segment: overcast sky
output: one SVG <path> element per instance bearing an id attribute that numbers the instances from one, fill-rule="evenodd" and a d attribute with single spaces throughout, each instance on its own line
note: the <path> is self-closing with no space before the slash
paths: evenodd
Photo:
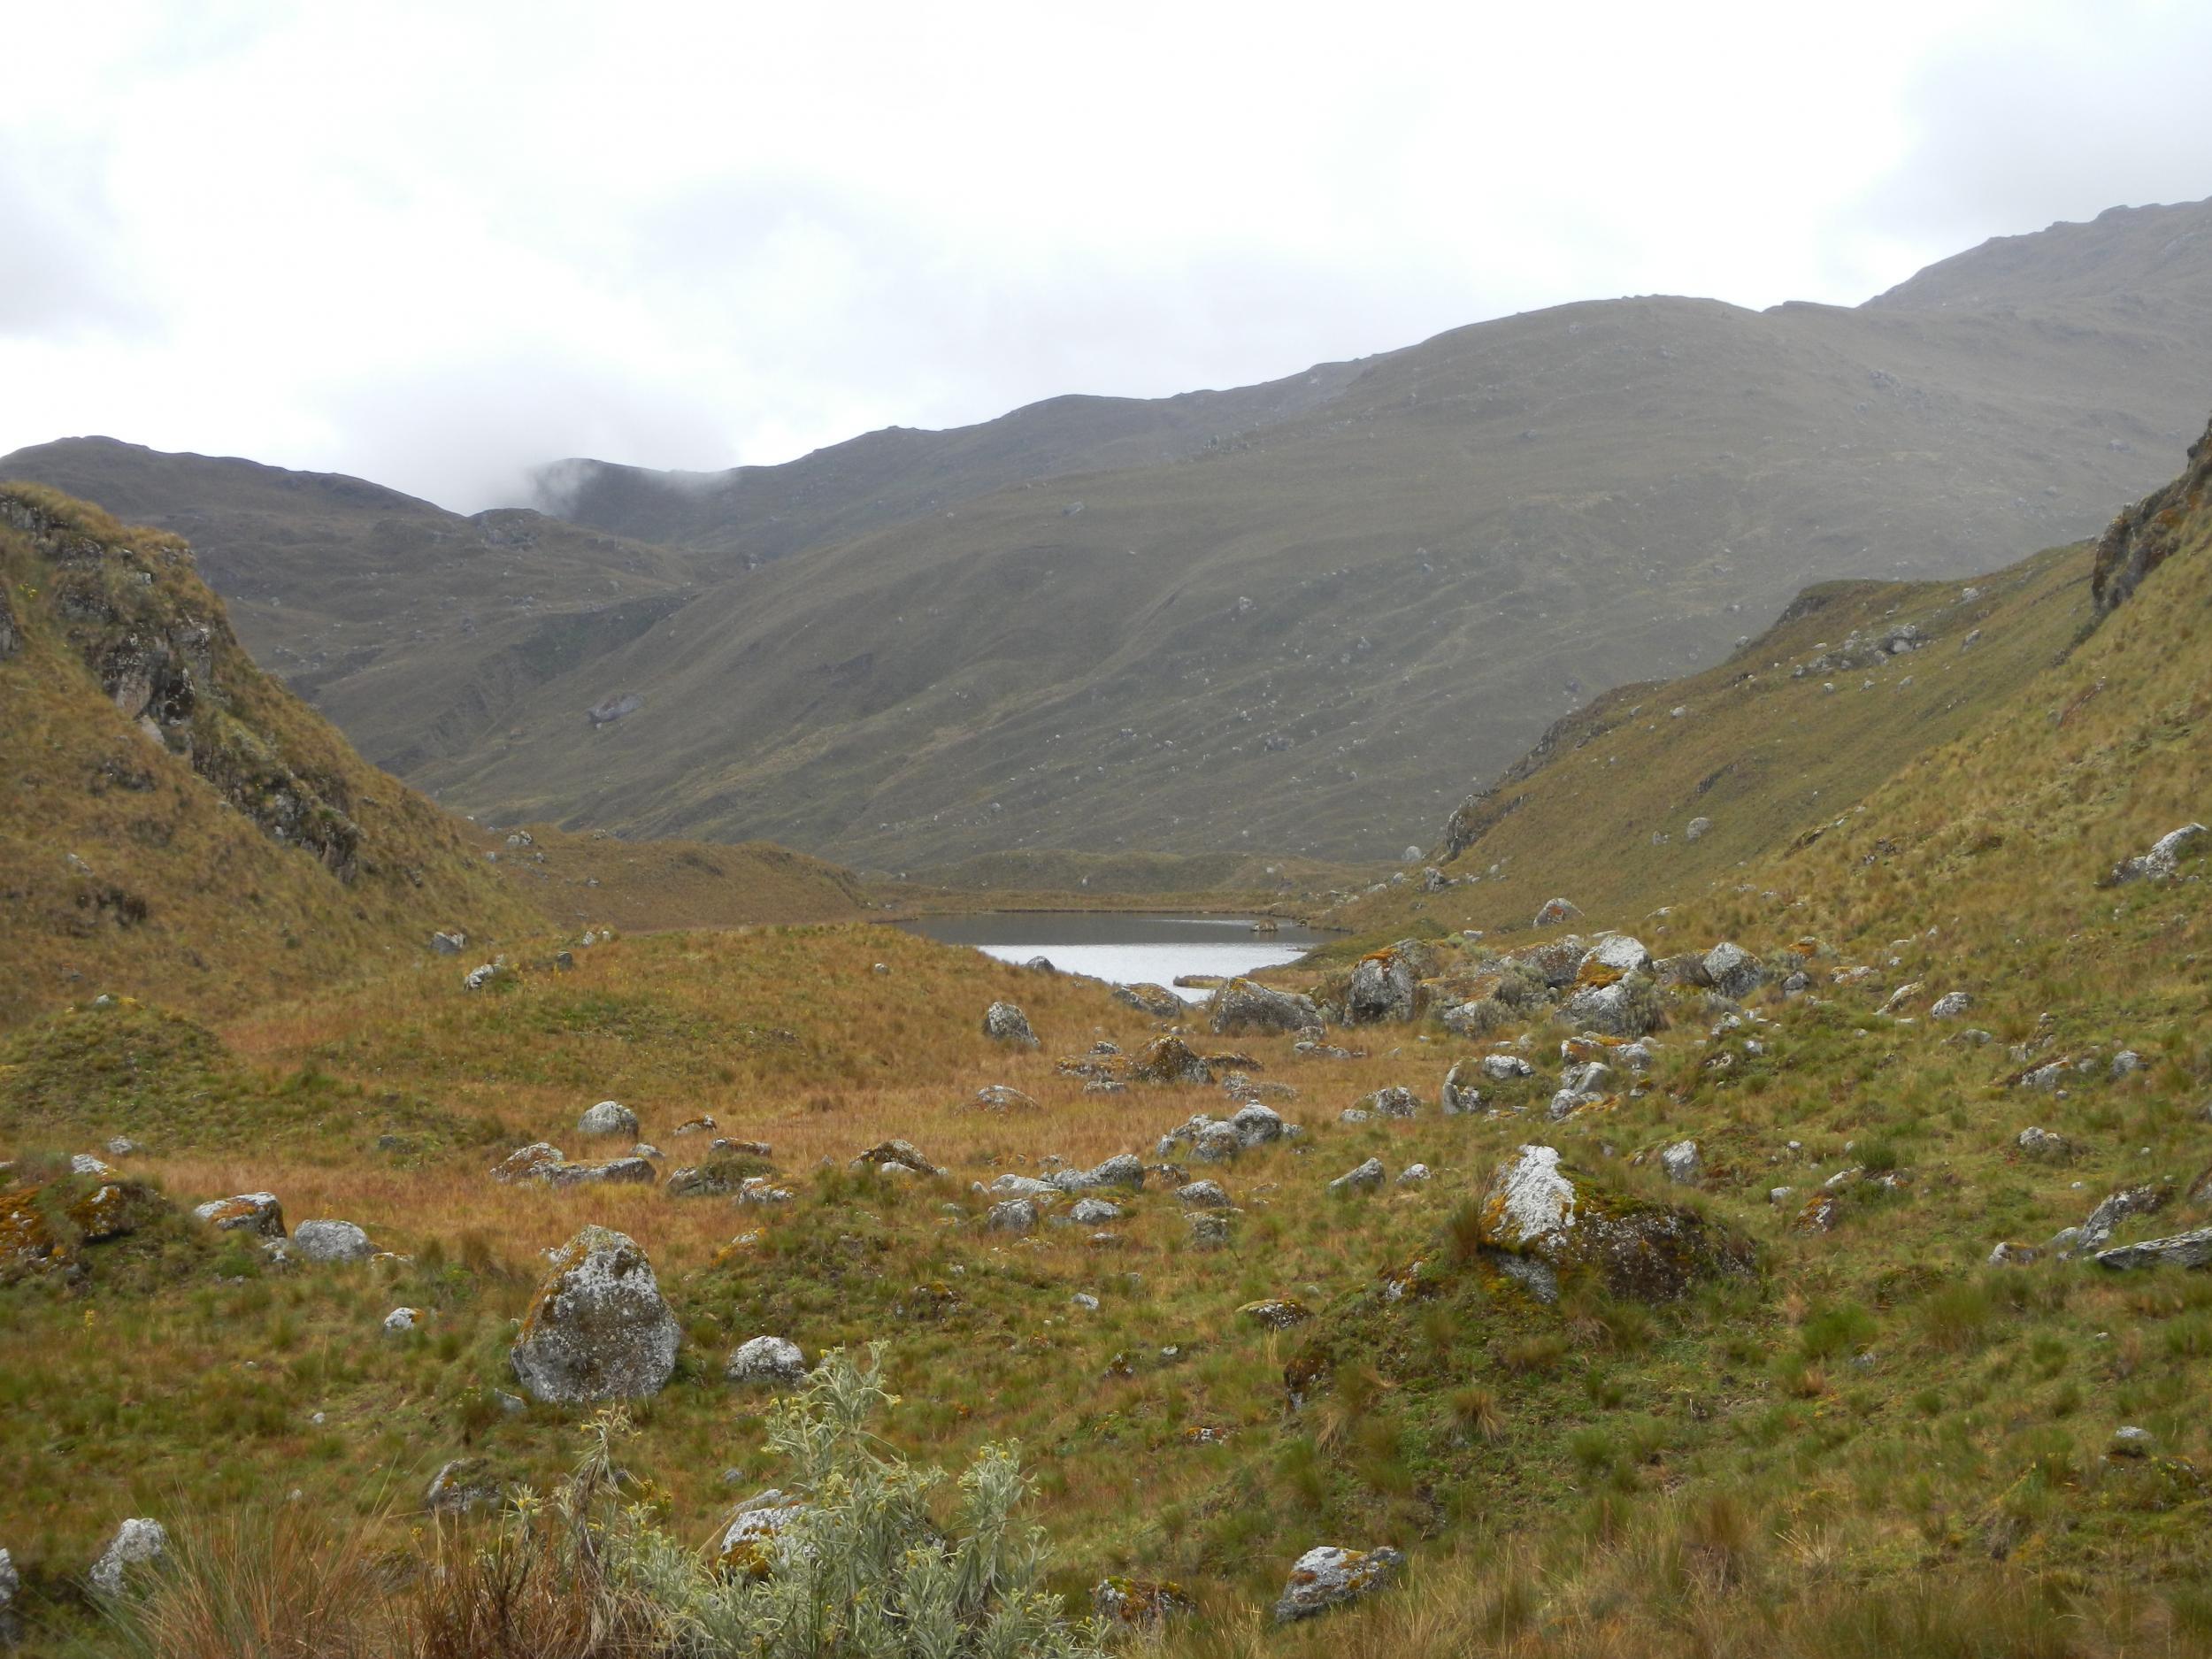
<path id="1" fill-rule="evenodd" d="M 880 425 L 961 425 L 1064 390 L 1148 396 L 1250 382 L 1555 302 L 1647 292 L 1856 303 L 1951 251 L 2108 207 L 2212 196 L 2212 7 L 2116 0 L 1859 0 L 1841 10 L 1772 4 L 1367 5 L 874 6 L 474 0 L 356 5 L 104 1 L 13 8 L 0 127 L 0 450 L 77 433 L 365 475 L 466 511 L 520 498 L 526 468 L 572 453 L 675 468 L 776 462 Z"/>

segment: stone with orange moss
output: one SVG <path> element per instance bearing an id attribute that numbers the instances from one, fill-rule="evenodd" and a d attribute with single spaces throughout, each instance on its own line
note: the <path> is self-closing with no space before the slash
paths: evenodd
<path id="1" fill-rule="evenodd" d="M 210 1202 L 195 1207 L 195 1217 L 219 1230 L 248 1232 L 265 1238 L 283 1239 L 287 1234 L 281 1205 L 273 1193 L 258 1192 Z"/>

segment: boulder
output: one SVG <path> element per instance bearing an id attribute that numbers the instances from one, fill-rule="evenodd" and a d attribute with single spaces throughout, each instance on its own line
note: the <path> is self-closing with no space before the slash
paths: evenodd
<path id="1" fill-rule="evenodd" d="M 1346 1194 L 1356 1192 L 1371 1192 L 1379 1188 L 1386 1179 L 1386 1171 L 1379 1159 L 1371 1157 L 1349 1171 L 1328 1183 L 1328 1191 L 1333 1194 Z"/>
<path id="2" fill-rule="evenodd" d="M 1665 1024 L 1665 1015 L 1655 984 L 1647 975 L 1632 974 L 1614 983 L 1580 987 L 1562 1003 L 1559 1016 L 1582 1029 L 1612 1036 L 1636 1037 L 1658 1030 Z"/>
<path id="3" fill-rule="evenodd" d="M 2124 860 L 2114 868 L 2108 881 L 2114 886 L 2138 880 L 2166 881 L 2177 873 L 2179 860 L 2207 832 L 2204 825 L 2192 822 L 2161 837 L 2146 854 Z"/>
<path id="4" fill-rule="evenodd" d="M 1034 1231 L 1038 1224 L 1038 1212 L 1034 1202 L 1028 1198 L 1014 1198 L 1003 1201 L 992 1206 L 986 1217 L 986 1227 L 991 1231 L 1025 1234 Z"/>
<path id="5" fill-rule="evenodd" d="M 1208 1005 L 1208 1024 L 1216 1033 L 1287 1033 L 1323 1026 L 1323 1018 L 1315 1002 L 1308 996 L 1278 990 L 1241 977 L 1229 979 L 1216 990 Z"/>
<path id="6" fill-rule="evenodd" d="M 806 1511 L 805 1502 L 772 1488 L 742 1505 L 724 1534 L 717 1558 L 718 1564 L 749 1578 L 765 1578 L 775 1563 L 777 1538 Z"/>
<path id="7" fill-rule="evenodd" d="M 1570 901 L 1563 897 L 1554 897 L 1540 907 L 1533 918 L 1532 926 L 1538 928 L 1564 925 L 1580 918 L 1582 911 Z"/>
<path id="8" fill-rule="evenodd" d="M 1669 1180 L 1684 1185 L 1696 1185 L 1702 1177 L 1703 1168 L 1699 1144 L 1694 1140 L 1685 1140 L 1663 1148 L 1660 1155 L 1662 1166 Z"/>
<path id="9" fill-rule="evenodd" d="M 1002 1113 L 1010 1110 L 1030 1111 L 1039 1110 L 1039 1102 L 1033 1097 L 1021 1091 L 1004 1085 L 987 1085 L 979 1089 L 971 1103 L 976 1110 Z"/>
<path id="10" fill-rule="evenodd" d="M 1170 1581 L 1115 1577 L 1102 1580 L 1092 1591 L 1094 1615 L 1098 1624 L 1110 1631 L 1156 1632 L 1164 1627 L 1169 1618 L 1189 1614 L 1195 1604 L 1179 1585 Z"/>
<path id="11" fill-rule="evenodd" d="M 1440 1091 L 1440 1108 L 1446 1116 L 1476 1113 L 1486 1110 L 1485 1100 L 1474 1079 L 1480 1074 L 1479 1063 L 1461 1060 L 1447 1071 Z"/>
<path id="12" fill-rule="evenodd" d="M 508 1184 L 541 1178 L 550 1168 L 564 1163 L 565 1156 L 559 1148 L 540 1141 L 518 1148 L 490 1171 L 493 1179 Z"/>
<path id="13" fill-rule="evenodd" d="M 1526 1144 L 1494 1172 L 1477 1218 L 1477 1242 L 1493 1252 L 1540 1263 L 1555 1272 L 1581 1269 L 1595 1274 L 1614 1294 L 1647 1302 L 1678 1299 L 1701 1278 L 1747 1275 L 1755 1267 L 1755 1253 L 1750 1243 L 1693 1211 L 1609 1192 L 1563 1164 L 1556 1148 Z"/>
<path id="14" fill-rule="evenodd" d="M 124 1520 L 88 1575 L 93 1587 L 105 1597 L 121 1596 L 134 1569 L 161 1563 L 167 1556 L 168 1542 L 166 1532 L 157 1521 L 136 1517 Z"/>
<path id="15" fill-rule="evenodd" d="M 1706 953 L 1701 964 L 1705 984 L 1731 1000 L 1741 1002 L 1757 989 L 1766 975 L 1758 958 L 1732 941 L 1722 941 Z"/>
<path id="16" fill-rule="evenodd" d="M 733 1352 L 725 1367 L 726 1379 L 740 1383 L 764 1383 L 776 1386 L 793 1386 L 803 1380 L 809 1369 L 802 1349 L 794 1342 L 772 1335 L 761 1335 L 745 1341 Z"/>
<path id="17" fill-rule="evenodd" d="M 1417 1116 L 1418 1103 L 1411 1090 L 1400 1087 L 1387 1087 L 1375 1091 L 1361 1099 L 1356 1105 L 1375 1116 L 1396 1118 L 1412 1118 Z"/>
<path id="18" fill-rule="evenodd" d="M 652 1184 L 658 1177 L 649 1159 L 634 1156 L 594 1164 L 563 1162 L 544 1166 L 536 1171 L 536 1179 L 556 1187 L 604 1183 L 619 1184 L 623 1183 Z"/>
<path id="19" fill-rule="evenodd" d="M 1970 995 L 1963 991 L 1952 991 L 1937 999 L 1928 1010 L 1931 1019 L 1946 1020 L 1962 1018 L 1972 1007 L 1974 1000 Z"/>
<path id="20" fill-rule="evenodd" d="M 982 1019 L 982 1033 L 994 1041 L 1034 1049 L 1041 1046 L 1024 1011 L 1017 1005 L 1002 1001 L 994 1001 L 987 1010 Z"/>
<path id="21" fill-rule="evenodd" d="M 1528 1078 L 1533 1075 L 1533 1069 L 1529 1062 L 1517 1055 L 1503 1053 L 1493 1053 L 1480 1057 L 1475 1064 L 1483 1076 L 1494 1081 L 1508 1081 Z"/>
<path id="22" fill-rule="evenodd" d="M 1153 982 L 1111 986 L 1111 993 L 1117 1001 L 1158 1018 L 1178 1018 L 1185 1012 L 1186 1003 L 1171 990 Z"/>
<path id="23" fill-rule="evenodd" d="M 488 1463 L 480 1456 L 450 1459 L 439 1469 L 425 1492 L 425 1509 L 433 1514 L 465 1514 L 475 1509 L 496 1509 L 506 1496 L 499 1484 L 488 1477 Z"/>
<path id="24" fill-rule="evenodd" d="M 1108 1158 L 1087 1171 L 1068 1170 L 1056 1172 L 1050 1179 L 1050 1187 L 1065 1193 L 1088 1192 L 1101 1187 L 1116 1187 L 1141 1191 L 1146 1175 L 1141 1160 L 1132 1153 L 1123 1153 Z"/>
<path id="25" fill-rule="evenodd" d="M 2040 1257 L 2041 1252 L 2037 1248 L 2022 1242 L 2003 1241 L 1994 1246 L 1985 1264 L 1991 1267 L 2031 1265 Z"/>
<path id="26" fill-rule="evenodd" d="M 1228 1218 L 1221 1214 L 1208 1212 L 1189 1213 L 1186 1217 L 1190 1242 L 1194 1248 L 1207 1249 L 1224 1248 L 1232 1240 Z"/>
<path id="27" fill-rule="evenodd" d="M 895 1139 L 877 1145 L 864 1151 L 853 1160 L 850 1167 L 856 1171 L 869 1166 L 901 1168 L 918 1175 L 933 1176 L 943 1174 L 943 1171 L 928 1161 L 911 1143 L 902 1139 Z"/>
<path id="28" fill-rule="evenodd" d="M 1562 1090 L 1579 1094 L 1603 1094 L 1615 1086 L 1616 1075 L 1612 1068 L 1601 1061 L 1590 1060 L 1570 1064 L 1563 1068 L 1561 1076 Z"/>
<path id="29" fill-rule="evenodd" d="M 1432 974 L 1435 966 L 1433 951 L 1420 941 L 1406 940 L 1361 958 L 1355 965 L 1346 985 L 1344 997 L 1347 1018 L 1353 1024 L 1408 1021 L 1419 1012 L 1420 982 Z"/>
<path id="30" fill-rule="evenodd" d="M 1179 1202 L 1187 1210 L 1225 1209 L 1230 1207 L 1232 1202 L 1225 1190 L 1217 1182 L 1208 1179 L 1188 1183 L 1178 1189 L 1176 1194 Z"/>
<path id="31" fill-rule="evenodd" d="M 428 1317 L 425 1310 L 404 1305 L 393 1308 L 381 1321 L 381 1329 L 386 1335 L 403 1335 L 417 1330 Z"/>
<path id="32" fill-rule="evenodd" d="M 430 948 L 434 953 L 445 956 L 458 956 L 466 946 L 466 935 L 457 930 L 434 932 L 430 941 Z"/>
<path id="33" fill-rule="evenodd" d="M 1408 1166 L 1397 1178 L 1394 1184 L 1401 1187 L 1413 1187 L 1424 1184 L 1432 1179 L 1432 1172 L 1426 1164 L 1417 1163 Z"/>
<path id="34" fill-rule="evenodd" d="M 1085 1197 L 1076 1202 L 1070 1213 L 1071 1221 L 1076 1225 L 1090 1226 L 1121 1218 L 1123 1212 L 1119 1206 L 1109 1201 L 1093 1197 Z"/>
<path id="35" fill-rule="evenodd" d="M 1009 1171 L 995 1177 L 984 1190 L 993 1197 L 1025 1197 L 1056 1194 L 1060 1190 L 1050 1181 Z"/>
<path id="36" fill-rule="evenodd" d="M 1295 1126 L 1288 1124 L 1272 1109 L 1256 1100 L 1244 1104 L 1228 1120 L 1240 1147 L 1252 1148 L 1294 1137 L 1297 1133 Z"/>
<path id="37" fill-rule="evenodd" d="M 2093 1258 L 2097 1265 L 2115 1271 L 2154 1266 L 2170 1266 L 2194 1269 L 2212 1265 L 2212 1226 L 2170 1236 L 2097 1251 Z"/>
<path id="38" fill-rule="evenodd" d="M 351 1222 L 331 1219 L 311 1219 L 300 1222 L 293 1233 L 290 1250 L 299 1259 L 317 1263 L 358 1262 L 366 1261 L 377 1252 L 364 1230 Z"/>
<path id="39" fill-rule="evenodd" d="M 282 1239 L 287 1235 L 280 1203 L 272 1193 L 258 1192 L 209 1202 L 195 1207 L 195 1217 L 219 1230 L 248 1232 L 264 1238 Z"/>
<path id="40" fill-rule="evenodd" d="M 1602 935 L 1577 964 L 1576 982 L 1581 985 L 1600 985 L 1611 983 L 1632 972 L 1646 972 L 1653 966 L 1649 951 L 1638 940 L 1624 934 Z"/>
<path id="41" fill-rule="evenodd" d="M 589 1136 L 620 1136 L 635 1141 L 639 1131 L 639 1119 L 634 1111 L 616 1101 L 606 1100 L 595 1104 L 580 1115 L 576 1126 L 579 1133 Z"/>
<path id="42" fill-rule="evenodd" d="M 1182 1039 L 1170 1034 L 1153 1039 L 1131 1059 L 1126 1072 L 1128 1081 L 1164 1085 L 1187 1084 L 1205 1085 L 1213 1082 L 1213 1072 L 1206 1061 L 1191 1049 Z"/>
<path id="43" fill-rule="evenodd" d="M 2023 1130 L 2016 1139 L 2016 1147 L 2025 1156 L 2047 1160 L 2060 1160 L 2070 1156 L 2073 1148 L 2064 1136 L 2036 1126 L 2032 1126 Z"/>
<path id="44" fill-rule="evenodd" d="M 2170 1183 L 2154 1182 L 2116 1192 L 2099 1203 L 2080 1227 L 2079 1235 L 2067 1253 L 2077 1255 L 2098 1250 L 2123 1221 L 2162 1210 L 2174 1195 L 2174 1189 Z"/>
<path id="45" fill-rule="evenodd" d="M 555 1255 L 551 1269 L 523 1319 L 511 1357 L 516 1375 L 528 1394 L 545 1402 L 573 1403 L 652 1395 L 665 1385 L 674 1368 L 680 1335 L 676 1317 L 660 1294 L 652 1266 L 643 1252 L 626 1234 L 588 1225 Z"/>
<path id="46" fill-rule="evenodd" d="M 1363 1551 L 1324 1545 L 1306 1551 L 1294 1565 L 1286 1587 L 1274 1607 L 1274 1618 L 1280 1624 L 1307 1618 L 1363 1597 L 1386 1586 L 1403 1565 L 1405 1558 L 1400 1551 L 1386 1547 Z"/>
<path id="47" fill-rule="evenodd" d="M 1237 1317 L 1272 1330 L 1285 1330 L 1310 1320 L 1314 1316 L 1311 1310 L 1300 1302 L 1287 1298 L 1270 1298 L 1243 1304 L 1237 1310 Z"/>

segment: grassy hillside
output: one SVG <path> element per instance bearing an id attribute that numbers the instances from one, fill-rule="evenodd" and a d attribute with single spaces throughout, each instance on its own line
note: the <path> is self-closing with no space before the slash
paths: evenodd
<path id="1" fill-rule="evenodd" d="M 204 1029 L 130 1005 L 55 1015 L 0 1048 L 0 1127 L 18 1156 L 9 1215 L 41 1217 L 65 1249 L 0 1288 L 0 1526 L 25 1573 L 24 1616 L 50 1647 L 98 1652 L 77 1576 L 121 1515 L 160 1515 L 198 1554 L 143 1593 L 193 1653 L 238 1645 L 211 1611 L 255 1562 L 252 1604 L 284 1628 L 339 1607 L 365 1653 L 496 1652 L 487 1609 L 509 1609 L 508 1647 L 598 1655 L 687 1652 L 672 1595 L 805 1566 L 715 1555 L 736 1504 L 795 1477 L 770 1443 L 769 1393 L 723 1377 L 736 1344 L 768 1333 L 821 1351 L 881 1340 L 894 1393 L 878 1449 L 947 1468 L 1017 1440 L 1056 1555 L 1045 1582 L 1079 1605 L 1099 1582 L 1172 1609 L 1159 1650 L 1195 1659 L 1498 1653 L 1528 1656 L 2212 1654 L 2210 1274 L 2061 1256 L 2056 1236 L 2104 1212 L 2115 1248 L 2208 1225 L 2206 845 L 2154 878 L 2111 885 L 2112 872 L 2212 797 L 2203 617 L 2212 602 L 2207 442 L 2131 594 L 2085 633 L 2080 556 L 2047 553 L 1973 587 L 1824 588 L 1770 640 L 1658 726 L 1607 703 L 1520 783 L 1531 798 L 1477 841 L 1549 821 L 1558 842 L 1528 890 L 1565 894 L 1663 956 L 1736 941 L 1774 968 L 1732 998 L 1678 961 L 1635 993 L 1649 1053 L 1586 1032 L 1519 948 L 1562 934 L 1436 941 L 1430 982 L 1506 1010 L 1479 1039 L 1433 1019 L 1340 1025 L 1318 1049 L 1287 1034 L 1189 1035 L 1239 1080 L 1087 1088 L 1158 1029 L 1102 987 L 859 925 L 624 938 L 468 989 L 441 966 L 314 993 Z M 551 1248 L 588 1221 L 620 1226 L 651 1256 L 681 1333 L 674 1376 L 628 1414 L 622 1502 L 590 1511 L 591 1575 L 565 1577 L 485 1514 L 435 1524 L 418 1509 L 433 1473 L 465 1455 L 472 1480 L 551 1487 L 577 1456 L 580 1408 L 509 1403 L 508 1349 Z M 58 1157 L 120 1132 L 143 1141 L 127 1174 L 180 1202 L 267 1188 L 298 1217 L 348 1216 L 392 1254 L 351 1266 L 294 1266 L 158 1210 L 106 1244 L 66 1231 L 89 1197 Z M 698 1162 L 703 1112 L 791 1198 L 762 1205 L 641 1185 L 500 1185 L 484 1172 L 511 1146 L 547 1138 L 578 1156 L 577 1113 L 603 1095 L 629 1102 L 668 1169 Z M 1725 867 L 1617 873 L 1703 773 L 1701 717 L 1766 760 L 1710 832 L 1747 837 Z M 1070 1225 L 1071 1194 L 1024 1228 L 992 1225 L 989 1183 L 1127 1152 L 1153 1166 L 1115 1214 Z M 1269 1617 L 1302 1552 L 1321 1543 L 1408 1551 L 1402 1579 L 1309 1624 Z M 1158 1136 L 1263 1091 L 1306 1133 L 1209 1164 Z M 1494 1179 L 1533 1144 L 1558 1152 L 1577 1218 L 1555 1258 L 1515 1240 L 1531 1210 Z M 1910 620 L 1932 641 L 1884 680 L 1793 678 L 1791 657 Z M 1647 780 L 1615 819 L 1582 777 L 1612 747 Z M 943 1174 L 898 1178 L 848 1165 L 889 1135 L 913 1141 Z M 979 1027 L 990 1000 L 1019 1002 L 1043 1046 L 999 1047 Z M 1526 1063 L 1456 1115 L 1438 1102 L 1486 1056 Z M 1202 1243 L 1183 1180 L 1221 1186 L 1225 1243 Z M 1559 1108 L 1565 1064 L 1587 1054 L 1616 1075 Z M 1587 990 L 1643 980 L 1593 958 L 1574 977 Z M 1859 746 L 1892 729 L 1909 753 L 1885 766 Z M 1330 1186 L 1371 1156 L 1383 1178 L 1369 1191 Z M 1479 906 L 1489 879 L 1426 897 Z M 411 1333 L 380 1329 L 399 1306 L 426 1311 Z M 956 1529 L 949 1490 L 926 1512 Z"/>
<path id="2" fill-rule="evenodd" d="M 543 914 L 552 927 L 569 933 L 603 926 L 634 931 L 840 920 L 859 917 L 874 905 L 856 877 L 839 867 L 769 843 L 726 844 L 679 841 L 626 841 L 603 833 L 572 834 L 542 825 L 474 835 L 513 893 Z"/>
<path id="3" fill-rule="evenodd" d="M 456 927 L 494 942 L 543 924 L 499 887 L 452 819 L 361 759 L 331 727 L 251 663 L 177 537 L 121 526 L 103 512 L 38 487 L 0 487 L 0 897 L 11 964 L 0 979 L 0 1026 L 102 993 L 155 995 L 179 1009 L 223 1012 L 322 982 L 349 979 L 425 951 L 434 930 Z"/>

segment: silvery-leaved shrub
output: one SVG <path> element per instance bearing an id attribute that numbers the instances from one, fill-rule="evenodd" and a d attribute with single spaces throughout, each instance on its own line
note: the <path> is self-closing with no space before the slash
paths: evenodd
<path id="1" fill-rule="evenodd" d="M 985 1448 L 957 1482 L 957 1498 L 941 1521 L 933 1498 L 948 1477 L 888 1454 L 866 1429 L 870 1417 L 895 1401 L 882 1386 L 879 1348 L 860 1362 L 842 1349 L 829 1352 L 797 1391 L 772 1408 L 766 1440 L 784 1463 L 777 1524 L 731 1555 L 703 1555 L 653 1525 L 642 1507 L 615 1504 L 612 1447 L 625 1429 L 618 1411 L 594 1419 L 591 1453 L 552 1502 L 576 1550 L 588 1554 L 598 1597 L 620 1624 L 648 1636 L 644 1646 L 696 1659 L 1090 1659 L 1102 1653 L 1091 1626 L 1067 1619 L 1059 1599 L 1040 1588 L 1048 1553 L 1042 1529 L 1015 1519 L 1027 1486 L 1013 1449 Z M 510 1527 L 543 1527 L 543 1506 L 522 1503 L 510 1518 Z"/>

